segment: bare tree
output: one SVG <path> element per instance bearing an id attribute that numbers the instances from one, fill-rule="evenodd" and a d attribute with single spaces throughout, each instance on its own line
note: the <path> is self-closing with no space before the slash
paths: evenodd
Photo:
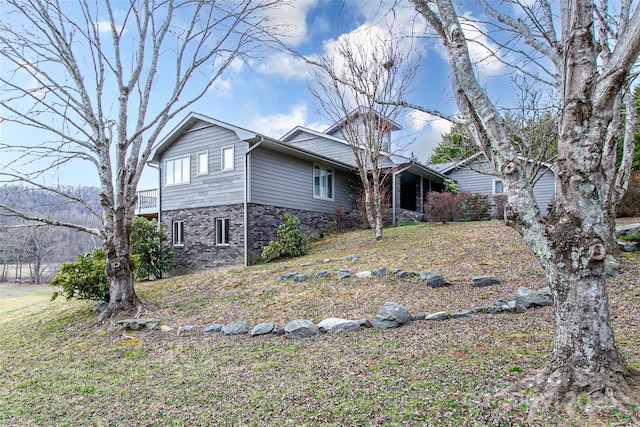
<path id="1" fill-rule="evenodd" d="M 332 51 L 316 59 L 304 58 L 319 68 L 312 72 L 315 85 L 310 87 L 310 91 L 317 99 L 322 109 L 335 124 L 341 135 L 350 145 L 363 187 L 365 214 L 377 240 L 381 240 L 384 214 L 381 188 L 385 177 L 384 162 L 391 152 L 390 133 L 397 129 L 396 119 L 402 108 L 388 101 L 406 97 L 417 69 L 416 62 L 411 60 L 410 50 L 405 44 L 407 40 L 393 40 L 391 31 L 375 27 L 362 28 L 350 37 L 340 37 Z"/>
<path id="2" fill-rule="evenodd" d="M 3 120 L 40 131 L 49 137 L 33 145 L 4 142 L 0 149 L 18 151 L 19 157 L 3 169 L 2 176 L 5 182 L 18 181 L 65 196 L 68 200 L 82 203 L 95 216 L 101 219 L 101 230 L 17 211 L 10 206 L 1 206 L 32 220 L 47 224 L 66 226 L 91 233 L 102 240 L 107 256 L 106 272 L 110 283 L 110 301 L 105 316 L 140 308 L 133 282 L 133 263 L 129 250 L 137 187 L 143 168 L 160 133 L 172 118 L 202 97 L 233 61 L 255 53 L 267 39 L 269 21 L 267 11 L 277 5 L 275 0 L 206 1 L 134 0 L 123 2 L 79 0 L 75 3 L 46 0 L 4 0 L 0 30 L 0 55 L 4 70 L 0 77 Z M 93 165 L 100 179 L 102 214 L 79 198 L 42 179 L 60 167 L 76 161 L 83 161 Z"/>
<path id="3" fill-rule="evenodd" d="M 571 405 L 582 396 L 588 396 L 587 410 L 605 398 L 618 402 L 638 404 L 631 386 L 637 384 L 638 372 L 627 365 L 616 344 L 611 326 L 604 265 L 613 229 L 615 208 L 626 188 L 634 149 L 633 133 L 636 120 L 630 87 L 634 77 L 633 70 L 640 51 L 640 8 L 631 1 L 621 0 L 614 7 L 606 1 L 566 0 L 559 3 L 543 0 L 533 2 L 507 1 L 496 4 L 480 0 L 491 20 L 485 23 L 506 34 L 494 52 L 504 62 L 517 58 L 520 73 L 557 89 L 561 111 L 558 128 L 558 154 L 555 164 L 557 193 L 555 205 L 547 217 L 543 217 L 534 200 L 531 183 L 526 178 L 526 168 L 509 133 L 504 117 L 481 84 L 469 52 L 470 41 L 465 35 L 463 25 L 473 25 L 468 20 L 463 23 L 452 0 L 412 0 L 418 12 L 438 35 L 448 55 L 453 91 L 458 107 L 466 119 L 474 138 L 505 184 L 508 195 L 506 215 L 509 224 L 519 231 L 530 248 L 544 266 L 555 301 L 556 325 L 552 359 L 535 382 L 540 392 L 530 414 L 534 416 L 537 409 L 552 404 Z M 616 149 L 621 135 L 624 135 L 624 150 L 618 167 Z M 626 123 L 621 116 L 622 104 L 626 105 Z"/>

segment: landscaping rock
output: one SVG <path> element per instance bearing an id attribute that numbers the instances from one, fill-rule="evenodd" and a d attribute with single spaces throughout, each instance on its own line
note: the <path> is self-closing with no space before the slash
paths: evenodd
<path id="1" fill-rule="evenodd" d="M 369 320 L 365 318 L 364 319 L 360 319 L 355 322 L 363 328 L 372 328 L 373 326 Z"/>
<path id="2" fill-rule="evenodd" d="M 204 335 L 210 334 L 216 332 L 221 332 L 225 325 L 223 324 L 212 324 L 212 325 L 205 327 L 202 332 L 203 332 Z"/>
<path id="3" fill-rule="evenodd" d="M 285 334 L 285 332 L 284 328 L 274 328 L 273 333 L 274 334 L 277 336 L 281 336 Z"/>
<path id="4" fill-rule="evenodd" d="M 620 249 L 625 252 L 633 252 L 638 251 L 638 246 L 639 248 L 640 243 L 631 241 L 618 240 L 620 241 L 617 241 L 617 244 Z"/>
<path id="5" fill-rule="evenodd" d="M 440 312 L 435 312 L 430 314 L 425 317 L 425 320 L 445 320 L 449 319 L 449 314 L 445 311 L 438 311 Z"/>
<path id="6" fill-rule="evenodd" d="M 417 313 L 411 317 L 411 321 L 418 321 L 425 320 L 426 316 L 425 313 L 421 312 L 419 312 Z"/>
<path id="7" fill-rule="evenodd" d="M 497 278 L 492 276 L 473 276 L 472 279 L 472 286 L 476 287 L 480 287 L 500 285 L 501 281 Z"/>
<path id="8" fill-rule="evenodd" d="M 92 308 L 92 312 L 97 314 L 101 314 L 105 312 L 107 308 L 108 304 L 108 303 L 104 301 L 100 301 Z"/>
<path id="9" fill-rule="evenodd" d="M 423 270 L 419 273 L 421 278 L 425 280 L 426 286 L 430 288 L 435 288 L 449 286 L 452 284 L 442 276 L 431 272 L 427 270 Z"/>
<path id="10" fill-rule="evenodd" d="M 408 278 L 415 277 L 419 276 L 419 274 L 415 272 L 408 271 L 402 270 L 397 270 L 394 272 L 395 276 L 399 279 L 403 279 Z"/>
<path id="11" fill-rule="evenodd" d="M 487 307 L 487 313 L 490 314 L 497 314 L 501 312 L 502 311 L 499 306 L 494 305 Z"/>
<path id="12" fill-rule="evenodd" d="M 384 277 L 387 275 L 388 271 L 385 267 L 380 267 L 376 270 L 375 275 L 379 277 Z"/>
<path id="13" fill-rule="evenodd" d="M 356 277 L 361 278 L 370 278 L 372 275 L 371 271 L 367 270 L 369 271 L 364 271 L 356 273 Z"/>
<path id="14" fill-rule="evenodd" d="M 629 224 L 615 227 L 615 232 L 616 236 L 623 236 L 636 234 L 640 234 L 640 223 L 632 223 L 634 224 Z"/>
<path id="15" fill-rule="evenodd" d="M 167 333 L 173 331 L 173 328 L 167 325 L 161 325 L 160 328 L 161 331 Z"/>
<path id="16" fill-rule="evenodd" d="M 234 321 L 227 324 L 223 327 L 221 331 L 220 331 L 222 335 L 226 336 L 239 335 L 248 333 L 249 329 L 249 325 L 246 321 L 238 320 L 239 321 Z"/>
<path id="17" fill-rule="evenodd" d="M 275 327 L 275 323 L 273 322 L 269 322 L 267 323 L 261 323 L 254 326 L 250 333 L 251 336 L 258 336 L 272 333 L 274 331 Z"/>
<path id="18" fill-rule="evenodd" d="M 524 287 L 519 287 L 516 291 L 511 297 L 510 300 L 523 307 L 527 309 L 538 306 L 546 306 L 553 305 L 553 299 L 549 293 L 545 292 L 537 291 Z"/>
<path id="19" fill-rule="evenodd" d="M 287 280 L 295 277 L 298 273 L 296 272 L 289 272 L 281 275 L 281 280 Z"/>
<path id="20" fill-rule="evenodd" d="M 462 318 L 473 317 L 473 313 L 470 311 L 460 311 L 462 312 L 457 312 L 451 313 L 450 318 L 454 319 L 455 318 Z"/>
<path id="21" fill-rule="evenodd" d="M 298 339 L 312 337 L 312 336 L 320 334 L 320 330 L 314 323 L 309 320 L 302 319 L 298 319 L 289 322 L 284 328 L 284 335 L 291 338 Z"/>
<path id="22" fill-rule="evenodd" d="M 321 332 L 330 333 L 357 332 L 361 330 L 361 326 L 356 322 L 351 320 L 336 318 L 327 318 L 322 321 L 317 325 Z"/>
<path id="23" fill-rule="evenodd" d="M 182 330 L 185 332 L 191 332 L 195 330 L 195 327 L 192 325 L 186 325 L 182 327 Z"/>
<path id="24" fill-rule="evenodd" d="M 296 274 L 294 277 L 294 281 L 297 282 L 302 282 L 307 280 L 307 276 L 303 274 Z"/>
<path id="25" fill-rule="evenodd" d="M 399 326 L 407 322 L 410 318 L 409 311 L 404 307 L 394 302 L 386 302 L 376 316 L 372 324 L 374 328 L 383 329 L 397 328 Z"/>
<path id="26" fill-rule="evenodd" d="M 147 329 L 152 330 L 157 328 L 158 326 L 159 319 L 151 318 L 144 318 L 128 318 L 119 320 L 115 322 L 115 324 L 131 330 Z"/>
<path id="27" fill-rule="evenodd" d="M 328 277 L 329 273 L 328 270 L 321 270 L 321 271 L 317 273 L 316 278 L 319 279 L 325 278 Z"/>
<path id="28" fill-rule="evenodd" d="M 345 269 L 339 269 L 337 272 L 337 279 L 341 279 L 346 278 L 351 276 L 349 270 Z"/>
<path id="29" fill-rule="evenodd" d="M 313 264 L 310 262 L 303 262 L 305 263 L 301 263 L 300 266 L 301 267 L 311 266 Z"/>
<path id="30" fill-rule="evenodd" d="M 622 273 L 623 272 L 621 264 L 610 254 L 608 254 L 605 259 L 604 264 L 605 274 L 609 276 L 614 276 Z"/>

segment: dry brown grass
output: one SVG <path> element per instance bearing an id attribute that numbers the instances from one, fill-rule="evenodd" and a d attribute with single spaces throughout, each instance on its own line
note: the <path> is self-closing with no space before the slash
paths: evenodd
<path id="1" fill-rule="evenodd" d="M 539 288 L 546 283 L 541 269 L 514 232 L 499 222 L 428 224 L 386 230 L 383 242 L 375 242 L 370 231 L 349 233 L 316 241 L 307 257 L 247 268 L 227 268 L 140 284 L 138 289 L 148 313 L 174 328 L 174 333 L 132 331 L 133 341 L 96 325 L 88 302 L 55 302 L 39 314 L 30 313 L 1 325 L 0 349 L 0 425 L 222 425 L 226 426 L 251 425 L 417 426 L 432 425 L 526 425 L 527 397 L 501 394 L 511 384 L 543 367 L 550 351 L 553 334 L 553 308 L 534 309 L 524 314 L 485 315 L 439 322 L 415 322 L 392 331 L 370 330 L 338 336 L 325 335 L 297 341 L 278 336 L 248 337 L 201 336 L 199 329 L 212 323 L 275 321 L 281 328 L 287 321 L 302 317 L 317 322 L 327 317 L 373 318 L 383 303 L 391 300 L 407 306 L 411 312 L 453 311 L 488 305 L 498 298 L 507 298 L 520 286 Z M 626 272 L 609 281 L 613 324 L 619 344 L 632 366 L 640 367 L 640 309 L 636 301 L 640 291 L 640 260 L 637 254 L 621 256 Z M 427 269 L 444 276 L 454 284 L 448 288 L 428 289 L 417 279 L 397 280 L 392 277 L 336 280 L 335 270 L 346 267 L 353 273 L 379 267 L 417 271 Z M 539 425 L 627 425 L 630 419 L 615 408 L 603 407 L 595 420 L 551 410 L 539 414 Z M 503 282 L 498 287 L 472 288 L 472 275 L 497 275 Z M 281 281 L 280 274 L 293 270 L 313 277 L 303 282 Z M 316 261 L 357 254 L 359 262 L 335 261 L 324 264 Z M 185 325 L 195 325 L 199 332 L 176 335 L 176 329 Z M 330 278 L 314 279 L 320 269 L 330 270 Z"/>

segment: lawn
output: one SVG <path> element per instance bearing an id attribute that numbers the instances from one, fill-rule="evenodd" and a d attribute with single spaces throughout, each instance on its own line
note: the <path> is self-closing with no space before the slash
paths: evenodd
<path id="1" fill-rule="evenodd" d="M 97 322 L 90 302 L 56 300 L 0 313 L 0 426 L 46 425 L 65 426 L 318 426 L 526 425 L 528 392 L 511 393 L 509 388 L 543 367 L 550 353 L 553 336 L 553 307 L 533 309 L 523 314 L 482 315 L 444 321 L 417 321 L 393 330 L 366 329 L 361 332 L 296 340 L 274 335 L 260 337 L 201 335 L 203 326 L 246 319 L 251 325 L 272 320 L 280 327 L 293 319 L 309 319 L 317 323 L 328 317 L 371 320 L 387 300 L 407 306 L 411 313 L 464 310 L 491 304 L 496 299 L 509 297 L 520 285 L 536 289 L 545 286 L 544 274 L 517 234 L 500 222 L 423 224 L 386 230 L 383 242 L 374 242 L 371 232 L 361 231 L 327 237 L 315 243 L 305 257 L 246 268 L 234 267 L 138 284 L 137 289 L 146 306 L 144 316 L 157 317 L 172 332 L 108 330 Z M 640 256 L 624 254 L 619 256 L 626 272 L 609 280 L 612 318 L 618 342 L 629 363 L 640 368 L 640 309 L 636 302 L 640 289 Z M 355 273 L 380 267 L 417 271 L 424 269 L 443 275 L 454 284 L 447 288 L 428 289 L 417 279 L 334 277 L 340 267 Z M 604 407 L 594 420 L 551 410 L 538 414 L 538 425 L 629 425 L 629 416 L 614 407 Z M 473 275 L 492 275 L 501 279 L 502 285 L 482 288 L 470 286 Z M 291 270 L 311 277 L 304 282 L 282 281 L 280 275 Z M 357 262 L 334 260 L 353 253 L 359 257 Z M 330 270 L 329 278 L 315 279 L 321 269 Z M 195 326 L 195 332 L 180 331 L 186 324 Z"/>

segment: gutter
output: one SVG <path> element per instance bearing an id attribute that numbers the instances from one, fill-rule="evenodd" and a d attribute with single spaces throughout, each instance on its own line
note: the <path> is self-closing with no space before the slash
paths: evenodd
<path id="1" fill-rule="evenodd" d="M 244 179 L 243 214 L 243 222 L 244 250 L 243 258 L 244 266 L 248 266 L 248 198 L 250 173 L 249 172 L 249 156 L 252 151 L 256 148 L 260 146 L 264 140 L 264 136 L 260 136 L 260 140 L 255 144 L 247 149 L 245 153 L 244 160 Z"/>

